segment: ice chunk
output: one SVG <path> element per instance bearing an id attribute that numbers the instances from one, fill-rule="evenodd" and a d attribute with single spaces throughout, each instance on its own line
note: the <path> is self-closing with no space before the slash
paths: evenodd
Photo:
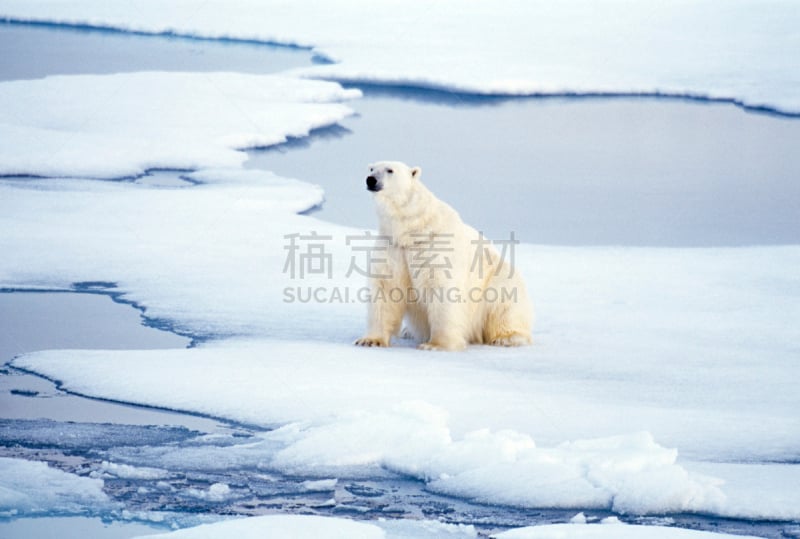
<path id="1" fill-rule="evenodd" d="M 138 176 L 150 169 L 196 169 L 212 167 L 238 167 L 247 159 L 242 149 L 284 143 L 288 137 L 306 136 L 312 129 L 333 124 L 352 113 L 350 109 L 339 102 L 359 96 L 358 90 L 345 90 L 336 83 L 302 80 L 290 77 L 228 73 L 190 73 L 143 72 L 127 74 L 63 76 L 0 83 L 0 137 L 5 141 L 0 150 L 0 175 L 77 176 L 111 178 Z"/>
<path id="2" fill-rule="evenodd" d="M 305 481 L 301 484 L 301 488 L 306 491 L 311 492 L 323 492 L 334 491 L 338 482 L 338 479 L 323 479 L 321 480 L 313 480 Z"/>
<path id="3" fill-rule="evenodd" d="M 338 467 L 377 465 L 426 480 L 428 490 L 482 502 L 527 507 L 584 508 L 611 509 L 618 512 L 635 514 L 695 512 L 718 512 L 725 501 L 718 482 L 702 476 L 693 476 L 676 462 L 678 452 L 660 447 L 648 433 L 566 443 L 553 448 L 538 448 L 528 436 L 509 431 L 493 433 L 486 430 L 469 433 L 459 440 L 453 440 L 441 413 L 431 412 L 416 403 L 409 407 L 398 408 L 388 413 L 366 413 L 308 429 L 294 424 L 264 436 L 269 439 L 279 439 L 288 445 L 275 455 L 271 465 L 286 473 L 329 473 Z"/>
<path id="4" fill-rule="evenodd" d="M 539 447 L 527 436 L 508 430 L 494 432 L 484 429 L 456 438 L 452 437 L 444 412 L 422 402 L 413 402 L 382 412 L 363 412 L 312 424 L 297 423 L 241 440 L 239 445 L 194 445 L 113 450 L 117 457 L 132 463 L 153 463 L 168 469 L 213 470 L 271 470 L 303 477 L 335 474 L 341 477 L 379 476 L 382 470 L 413 476 L 425 482 L 428 490 L 478 501 L 524 507 L 570 507 L 592 508 L 641 514 L 679 512 L 719 512 L 724 500 L 715 481 L 689 473 L 676 462 L 676 452 L 660 446 L 646 433 L 561 444 L 555 447 Z M 192 489 L 186 494 L 202 500 L 223 501 L 236 494 L 225 484 L 216 484 L 207 489 Z M 106 464 L 100 469 L 121 476 L 158 478 L 158 471 Z M 301 492 L 335 490 L 338 479 L 306 480 L 295 486 Z"/>
<path id="5" fill-rule="evenodd" d="M 375 524 L 386 532 L 387 539 L 473 539 L 479 536 L 474 526 L 461 524 L 449 524 L 432 520 L 419 520 L 405 519 L 389 520 L 379 519 Z"/>
<path id="6" fill-rule="evenodd" d="M 213 483 L 207 490 L 193 489 L 189 489 L 187 492 L 188 495 L 195 498 L 211 502 L 221 502 L 227 500 L 233 495 L 232 491 L 228 485 L 224 483 Z"/>
<path id="7" fill-rule="evenodd" d="M 581 513 L 578 513 L 570 519 L 570 523 L 575 524 L 585 524 L 587 523 L 587 519 L 584 513 L 580 512 Z"/>
<path id="8" fill-rule="evenodd" d="M 121 464 L 105 461 L 100 465 L 100 473 L 105 473 L 115 477 L 126 479 L 132 479 L 155 480 L 167 477 L 170 474 L 165 470 L 155 468 L 143 467 L 137 467 L 125 464 Z"/>
<path id="9" fill-rule="evenodd" d="M 24 460 L 0 457 L 0 516 L 61 515 L 95 513 L 112 510 L 115 506 L 103 491 L 103 480 L 81 477 L 52 468 L 42 462 L 33 462 Z"/>
<path id="10" fill-rule="evenodd" d="M 183 441 L 195 436 L 199 433 L 182 427 L 162 426 L 145 426 L 99 423 L 60 422 L 45 419 L 25 420 L 0 419 L 0 443 L 8 445 L 20 445 L 24 447 L 55 448 L 70 452 L 76 452 L 107 449 L 120 446 L 141 446 L 162 444 Z"/>

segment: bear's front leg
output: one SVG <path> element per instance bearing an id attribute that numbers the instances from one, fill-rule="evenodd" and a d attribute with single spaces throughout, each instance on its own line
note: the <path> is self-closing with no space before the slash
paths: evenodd
<path id="1" fill-rule="evenodd" d="M 436 301 L 428 305 L 427 313 L 431 331 L 430 340 L 421 344 L 417 347 L 422 350 L 441 351 L 459 351 L 465 349 L 467 345 L 466 332 L 467 319 L 464 305 L 457 302 L 445 301 Z"/>
<path id="2" fill-rule="evenodd" d="M 363 337 L 355 341 L 355 345 L 371 347 L 375 346 L 382 347 L 388 347 L 390 344 L 391 336 L 397 334 L 402 322 L 405 310 L 405 305 L 398 301 L 392 301 L 389 299 L 373 299 L 370 304 L 369 309 L 368 333 Z"/>
<path id="3" fill-rule="evenodd" d="M 392 288 L 396 287 L 397 283 L 390 279 L 374 279 L 372 286 L 372 291 L 368 311 L 368 330 L 365 336 L 355 341 L 354 345 L 370 347 L 388 347 L 392 336 L 398 334 L 406 309 L 406 304 L 404 298 L 399 298 L 391 293 Z"/>
<path id="4" fill-rule="evenodd" d="M 355 340 L 354 344 L 358 346 L 371 347 L 389 347 L 389 339 L 381 337 L 374 337 L 366 336 Z"/>

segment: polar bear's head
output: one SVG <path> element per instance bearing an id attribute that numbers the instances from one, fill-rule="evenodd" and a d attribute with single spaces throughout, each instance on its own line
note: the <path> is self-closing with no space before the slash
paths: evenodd
<path id="1" fill-rule="evenodd" d="M 408 190 L 413 188 L 414 183 L 418 181 L 421 175 L 421 167 L 410 167 L 401 162 L 387 161 L 380 161 L 369 166 L 369 174 L 366 179 L 367 190 L 386 196 L 393 197 Z"/>

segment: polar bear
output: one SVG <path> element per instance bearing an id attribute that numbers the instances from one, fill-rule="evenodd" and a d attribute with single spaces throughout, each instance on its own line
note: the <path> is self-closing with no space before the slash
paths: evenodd
<path id="1" fill-rule="evenodd" d="M 465 224 L 453 208 L 439 199 L 421 183 L 421 168 L 394 161 L 381 161 L 370 166 L 366 186 L 374 195 L 379 221 L 379 236 L 371 256 L 370 275 L 370 294 L 367 334 L 354 343 L 361 346 L 389 346 L 391 338 L 399 334 L 404 319 L 407 325 L 403 336 L 415 338 L 424 350 L 460 350 L 471 344 L 517 346 L 531 343 L 532 310 L 523 280 L 514 270 L 513 265 L 498 254 L 497 250 L 473 228 Z"/>

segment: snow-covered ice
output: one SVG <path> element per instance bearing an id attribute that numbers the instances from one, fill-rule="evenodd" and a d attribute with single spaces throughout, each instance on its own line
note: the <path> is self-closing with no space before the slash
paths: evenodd
<path id="1" fill-rule="evenodd" d="M 55 76 L 43 80 L 3 82 L 0 87 L 0 137 L 4 142 L 0 149 L 0 175 L 71 176 L 110 178 L 138 176 L 150 169 L 195 169 L 213 167 L 238 167 L 248 158 L 242 149 L 281 143 L 292 137 L 306 136 L 312 129 L 331 125 L 353 112 L 340 101 L 359 97 L 360 91 L 343 89 L 338 84 L 321 81 L 306 81 L 287 76 L 226 73 L 188 73 L 140 72 L 127 74 Z"/>
<path id="2" fill-rule="evenodd" d="M 362 331 L 365 305 L 358 302 L 286 303 L 282 287 L 317 287 L 330 296 L 335 288 L 357 290 L 364 285 L 361 276 L 345 277 L 352 255 L 345 237 L 363 233 L 292 213 L 316 190 L 264 176 L 268 181 L 223 181 L 176 188 L 63 179 L 4 181 L 0 187 L 1 248 L 16 255 L 0 261 L 0 286 L 67 288 L 75 281 L 113 281 L 125 298 L 146 306 L 146 312 L 192 334 L 243 337 L 211 342 L 189 350 L 139 351 L 51 351 L 22 356 L 14 364 L 64 382 L 66 387 L 79 393 L 225 417 L 248 424 L 285 427 L 273 433 L 285 447 L 271 465 L 285 472 L 318 470 L 321 478 L 331 478 L 331 467 L 384 467 L 426 479 L 431 489 L 486 502 L 535 507 L 545 503 L 574 507 L 584 504 L 638 514 L 691 510 L 723 514 L 732 502 L 723 485 L 688 472 L 677 455 L 696 460 L 790 461 L 800 445 L 792 352 L 797 333 L 797 246 L 730 249 L 659 249 L 520 247 L 516 257 L 540 312 L 536 346 L 514 350 L 474 347 L 465 353 L 433 357 L 402 346 L 393 350 L 360 350 L 348 344 Z M 298 281 L 286 272 L 288 234 L 328 234 L 333 276 L 313 273 Z M 766 516 L 787 518 L 787 503 L 778 503 Z M 573 479 L 556 483 L 541 481 L 542 473 Z M 747 505 L 737 505 L 737 516 L 751 516 Z M 735 477 L 748 464 L 726 470 Z M 542 490 L 527 488 L 535 478 Z M 47 221 L 28 217 L 47 214 Z"/>
<path id="3" fill-rule="evenodd" d="M 471 539 L 478 536 L 472 527 L 447 525 L 433 521 L 388 521 L 380 520 L 367 523 L 358 523 L 345 519 L 313 516 L 291 515 L 273 515 L 224 521 L 163 534 L 142 536 L 138 539 L 206 539 L 235 536 L 242 539 L 272 537 L 316 537 L 322 539 L 440 539 L 444 538 L 461 539 Z M 626 525 L 609 519 L 600 524 L 587 525 L 561 524 L 512 529 L 492 536 L 493 539 L 674 539 L 721 539 L 730 538 L 755 539 L 747 536 L 722 534 L 680 529 L 672 527 Z"/>
<path id="4" fill-rule="evenodd" d="M 138 426 L 126 424 L 109 424 L 69 421 L 70 427 L 69 436 L 65 437 L 58 427 L 62 422 L 44 419 L 38 420 L 24 420 L 2 419 L 0 423 L 0 442 L 7 446 L 50 447 L 57 446 L 68 451 L 106 450 L 117 446 L 137 446 L 179 443 L 191 438 L 198 433 L 184 428 L 163 426 Z M 43 398 L 51 398 L 55 395 L 48 395 Z"/>
<path id="5" fill-rule="evenodd" d="M 96 475 L 100 477 L 104 474 L 108 474 L 115 477 L 129 479 L 145 479 L 150 480 L 164 478 L 169 473 L 165 470 L 155 468 L 143 467 L 137 467 L 105 461 L 101 465 L 101 472 Z"/>
<path id="6" fill-rule="evenodd" d="M 659 447 L 648 433 L 568 443 L 549 448 L 537 448 L 533 439 L 514 431 L 491 432 L 487 429 L 471 432 L 456 440 L 452 438 L 443 411 L 418 404 L 406 404 L 391 414 L 363 414 L 328 425 L 304 430 L 291 425 L 266 436 L 288 444 L 276 454 L 271 465 L 287 473 L 314 473 L 318 468 L 329 474 L 342 467 L 367 467 L 376 465 L 424 480 L 431 491 L 482 502 L 524 507 L 579 508 L 610 509 L 622 513 L 645 514 L 652 513 L 715 512 L 726 501 L 715 480 L 689 474 L 675 463 L 678 452 Z"/>
<path id="7" fill-rule="evenodd" d="M 55 515 L 97 513 L 114 509 L 117 504 L 113 503 L 103 491 L 103 481 L 100 479 L 81 477 L 52 468 L 45 463 L 0 457 L 0 517 L 19 516 Z"/>
<path id="8" fill-rule="evenodd" d="M 5 0 L 0 8 L 0 15 L 18 21 L 44 21 L 158 33 L 164 32 L 195 36 L 249 39 L 312 47 L 317 54 L 334 62 L 297 70 L 302 75 L 341 80 L 417 86 L 469 92 L 519 95 L 542 94 L 665 94 L 723 98 L 795 113 L 800 111 L 798 62 L 794 52 L 800 45 L 796 31 L 800 18 L 794 2 L 742 0 L 720 2 L 716 0 L 660 2 L 570 0 L 566 2 L 507 0 L 501 4 L 457 1 L 393 0 L 368 3 L 351 0 L 317 1 L 248 0 L 231 3 L 220 0 L 202 2 L 143 0 L 121 4 L 92 0 Z"/>
<path id="9" fill-rule="evenodd" d="M 798 488 L 800 484 L 800 468 L 797 464 L 789 465 L 778 463 L 765 463 L 746 465 L 735 463 L 694 462 L 686 465 L 690 471 L 701 475 L 726 478 L 723 488 L 728 502 L 721 509 L 721 515 L 733 517 L 746 514 L 752 519 L 763 520 L 797 520 Z"/>
<path id="10" fill-rule="evenodd" d="M 253 518 L 238 519 L 203 525 L 164 534 L 142 536 L 152 539 L 209 539 L 223 537 L 235 537 L 239 539 L 261 539 L 265 537 L 312 537 L 320 539 L 385 539 L 385 534 L 381 529 L 371 524 L 356 522 L 352 520 L 311 516 L 289 515 L 273 515 Z"/>
<path id="11" fill-rule="evenodd" d="M 618 522 L 610 521 L 599 524 L 588 525 L 584 524 L 564 524 L 536 526 L 515 529 L 491 536 L 495 539 L 635 539 L 715 539 L 730 538 L 749 539 L 745 536 L 723 534 L 668 527 L 626 525 Z"/>
<path id="12" fill-rule="evenodd" d="M 800 441 L 800 394 L 796 390 L 800 305 L 800 246 L 721 248 L 575 248 L 520 245 L 515 256 L 538 311 L 535 346 L 510 350 L 474 346 L 462 354 L 423 354 L 406 343 L 385 351 L 351 347 L 364 328 L 363 278 L 352 270 L 360 253 L 352 247 L 366 233 L 299 214 L 323 202 L 320 187 L 243 167 L 243 148 L 278 143 L 332 124 L 352 113 L 343 102 L 361 95 L 338 84 L 295 76 L 405 84 L 482 93 L 661 93 L 703 95 L 798 112 L 796 62 L 785 53 L 797 39 L 797 12 L 789 3 L 701 2 L 651 5 L 629 2 L 510 2 L 504 10 L 478 3 L 381 2 L 372 6 L 340 0 L 311 8 L 307 2 L 226 4 L 140 1 L 123 5 L 94 2 L 3 2 L 0 15 L 17 19 L 58 21 L 135 30 L 280 41 L 311 46 L 336 62 L 280 75 L 142 73 L 68 76 L 0 83 L 0 175 L 0 208 L 0 288 L 72 290 L 96 281 L 179 332 L 199 338 L 194 349 L 109 351 L 54 350 L 20 356 L 12 364 L 44 375 L 81 394 L 226 418 L 265 430 L 240 444 L 162 446 L 112 450 L 114 456 L 89 478 L 72 476 L 38 463 L 1 458 L 2 512 L 70 513 L 107 505 L 102 478 L 157 480 L 177 463 L 208 471 L 234 464 L 298 477 L 308 491 L 334 491 L 342 478 L 400 475 L 416 479 L 430 491 L 490 504 L 608 510 L 626 514 L 696 513 L 759 519 L 800 519 L 800 493 L 793 486 Z M 223 529 L 231 535 L 261 534 L 261 527 L 368 538 L 415 532 L 347 521 L 284 516 L 230 521 L 178 532 L 169 537 L 202 537 Z M 574 525 L 508 532 L 545 538 L 568 532 L 603 537 L 640 531 L 631 527 Z M 197 500 L 222 501 L 237 497 L 237 485 L 217 481 L 186 492 Z M 153 169 L 179 169 L 184 182 L 161 184 L 133 180 Z M 360 178 L 353 178 L 353 204 L 371 204 Z M 323 245 L 323 272 L 302 264 Z M 655 528 L 642 529 L 655 538 L 672 531 Z M 447 528 L 465 537 L 475 530 Z"/>
<path id="13" fill-rule="evenodd" d="M 231 520 L 202 525 L 169 533 L 144 536 L 138 539 L 215 539 L 221 537 L 236 537 L 242 539 L 261 539 L 265 537 L 286 538 L 355 539 L 473 539 L 479 536 L 472 526 L 445 524 L 429 520 L 413 521 L 409 520 L 358 522 L 346 519 L 305 515 L 271 515 L 258 517 Z"/>

